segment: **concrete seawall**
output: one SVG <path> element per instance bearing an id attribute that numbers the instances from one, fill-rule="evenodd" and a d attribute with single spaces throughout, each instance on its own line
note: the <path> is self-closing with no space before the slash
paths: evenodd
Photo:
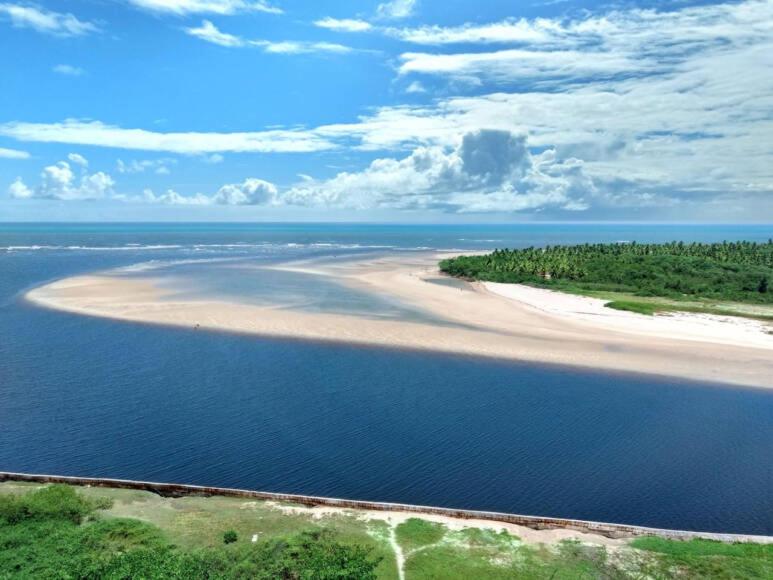
<path id="1" fill-rule="evenodd" d="M 532 516 L 484 511 L 353 500 L 216 487 L 103 478 L 92 478 L 7 472 L 0 472 L 0 482 L 10 481 L 48 484 L 55 483 L 83 486 L 143 490 L 167 497 L 200 496 L 224 496 L 296 503 L 307 506 L 326 506 L 346 509 L 403 512 L 438 515 L 462 519 L 474 519 L 513 524 L 535 529 L 553 529 L 560 528 L 597 534 L 612 538 L 622 538 L 648 536 L 657 536 L 670 539 L 685 540 L 698 538 L 729 542 L 744 542 L 773 543 L 773 536 L 761 536 L 662 529 L 639 526 L 557 518 Z"/>

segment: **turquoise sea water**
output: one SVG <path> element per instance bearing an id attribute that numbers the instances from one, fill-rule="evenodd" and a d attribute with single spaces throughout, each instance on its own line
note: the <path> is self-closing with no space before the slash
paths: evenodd
<path id="1" fill-rule="evenodd" d="M 175 224 L 0 224 L 0 469 L 23 471 L 160 480 L 624 522 L 656 526 L 773 534 L 773 392 L 617 374 L 406 351 L 277 340 L 122 323 L 45 310 L 23 302 L 25 290 L 54 279 L 98 270 L 124 268 L 129 274 L 156 267 L 190 292 L 258 302 L 285 295 L 291 308 L 357 311 L 361 315 L 396 317 L 424 316 L 409 307 L 319 281 L 310 287 L 306 276 L 264 268 L 287 260 L 436 249 L 479 249 L 592 241 L 766 239 L 773 237 L 771 226 L 667 226 L 587 225 L 429 226 L 278 224 L 255 225 Z"/>

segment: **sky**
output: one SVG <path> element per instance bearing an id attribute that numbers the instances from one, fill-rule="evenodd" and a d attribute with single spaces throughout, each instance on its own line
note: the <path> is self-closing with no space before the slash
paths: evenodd
<path id="1" fill-rule="evenodd" d="M 544 221 L 773 222 L 773 0 L 751 0 L 724 3 L 684 0 L 640 0 L 608 3 L 583 0 L 395 0 L 389 1 L 203 0 L 0 0 L 0 221 L 307 221 L 474 222 Z"/>

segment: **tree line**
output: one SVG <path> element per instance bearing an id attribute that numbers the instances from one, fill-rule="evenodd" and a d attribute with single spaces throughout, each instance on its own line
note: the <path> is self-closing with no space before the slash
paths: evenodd
<path id="1" fill-rule="evenodd" d="M 685 297 L 702 297 L 750 302 L 773 302 L 773 292 L 769 289 L 773 278 L 773 239 L 763 243 L 746 241 L 709 243 L 694 242 L 585 244 L 569 246 L 562 245 L 516 249 L 498 249 L 490 254 L 479 256 L 461 256 L 441 261 L 439 269 L 451 275 L 468 279 L 532 284 L 544 286 L 570 286 L 576 289 L 622 291 L 644 296 Z"/>

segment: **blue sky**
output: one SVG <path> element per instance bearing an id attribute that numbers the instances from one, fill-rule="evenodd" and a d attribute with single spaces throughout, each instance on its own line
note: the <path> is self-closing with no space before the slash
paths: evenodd
<path id="1" fill-rule="evenodd" d="M 0 220 L 324 220 L 459 221 L 601 220 L 773 222 L 773 0 L 724 3 L 676 1 L 605 3 L 565 0 L 525 2 L 500 1 L 424 0 L 304 2 L 289 0 L 0 0 Z"/>

